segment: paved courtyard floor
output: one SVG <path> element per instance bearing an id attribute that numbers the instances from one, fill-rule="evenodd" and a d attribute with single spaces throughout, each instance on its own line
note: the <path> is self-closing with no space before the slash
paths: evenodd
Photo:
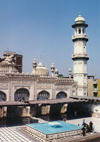
<path id="1" fill-rule="evenodd" d="M 77 125 L 80 124 L 78 125 L 82 126 L 83 119 L 85 119 L 85 123 L 89 124 L 90 121 L 92 121 L 95 128 L 95 132 L 100 132 L 100 118 L 87 117 L 85 118 L 81 118 L 77 119 L 67 120 L 66 122 Z"/>
<path id="2" fill-rule="evenodd" d="M 39 142 L 39 141 L 35 139 L 31 136 L 30 135 L 25 133 L 21 131 L 21 127 L 25 127 L 23 126 L 12 126 L 10 127 L 0 127 L 0 142 Z M 89 124 L 90 120 L 91 121 L 93 122 L 95 126 L 95 130 L 96 132 L 100 132 L 100 118 L 96 118 L 89 117 L 85 118 L 77 119 L 69 120 L 65 121 L 72 124 L 76 124 L 77 126 L 79 123 L 81 127 L 83 119 L 85 119 L 85 122 Z M 39 123 L 44 122 L 45 122 L 44 120 L 40 119 L 39 118 Z M 38 119 L 37 117 L 36 119 Z"/>

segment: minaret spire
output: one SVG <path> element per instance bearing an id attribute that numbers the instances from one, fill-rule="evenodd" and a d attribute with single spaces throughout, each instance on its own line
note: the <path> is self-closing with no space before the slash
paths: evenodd
<path id="1" fill-rule="evenodd" d="M 79 16 L 81 16 L 80 9 L 79 11 Z"/>
<path id="2" fill-rule="evenodd" d="M 41 54 L 40 56 L 40 63 L 41 61 Z"/>

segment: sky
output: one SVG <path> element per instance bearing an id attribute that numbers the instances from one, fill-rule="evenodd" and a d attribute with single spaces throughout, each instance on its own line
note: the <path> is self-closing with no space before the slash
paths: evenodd
<path id="1" fill-rule="evenodd" d="M 75 20 L 78 16 L 80 11 L 81 15 L 85 18 L 86 23 L 88 24 L 88 28 L 86 30 L 87 35 L 88 33 L 89 40 L 87 43 L 87 54 L 89 54 L 88 69 L 88 75 L 93 75 L 97 78 L 100 78 L 100 63 L 99 65 L 100 57 L 100 0 L 0 0 L 0 57 L 2 57 L 4 52 L 8 50 L 23 55 L 23 72 L 26 73 L 28 72 L 31 73 L 33 69 L 32 64 L 34 59 L 36 59 L 38 65 L 40 61 L 40 54 L 41 56 L 41 60 L 43 65 L 49 70 L 49 74 L 51 75 L 50 67 L 53 61 L 56 70 L 57 68 L 60 74 L 65 75 L 63 76 L 68 76 L 68 71 L 71 67 L 73 74 L 73 61 L 71 57 L 74 52 L 74 45 L 72 41 L 72 35 L 74 35 L 74 30 L 71 26 L 73 25 Z"/>

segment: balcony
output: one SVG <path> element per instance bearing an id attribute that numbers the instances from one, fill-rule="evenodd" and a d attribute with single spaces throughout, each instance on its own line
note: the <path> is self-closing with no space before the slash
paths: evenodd
<path id="1" fill-rule="evenodd" d="M 78 35 L 76 35 L 72 36 L 72 38 L 73 42 L 78 39 L 83 39 L 87 41 L 88 41 L 88 35 L 84 35 L 83 33 L 82 35 L 80 34 Z"/>
<path id="2" fill-rule="evenodd" d="M 88 60 L 89 60 L 89 55 L 87 54 L 72 54 L 72 59 L 74 60 L 76 58 L 84 58 Z"/>

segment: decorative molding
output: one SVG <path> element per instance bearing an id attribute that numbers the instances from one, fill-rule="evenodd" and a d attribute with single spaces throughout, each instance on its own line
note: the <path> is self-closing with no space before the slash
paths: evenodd
<path id="1" fill-rule="evenodd" d="M 58 85 L 54 87 L 57 89 L 65 89 L 69 90 L 69 87 L 65 85 Z"/>
<path id="2" fill-rule="evenodd" d="M 16 85 L 15 87 L 14 85 L 15 90 L 22 88 L 26 88 L 26 89 L 30 90 L 31 86 L 27 86 L 23 85 L 24 86 L 20 85 Z"/>
<path id="3" fill-rule="evenodd" d="M 43 83 L 39 83 L 36 85 L 37 89 L 42 88 L 42 89 L 45 88 L 51 88 L 51 84 Z"/>
<path id="4" fill-rule="evenodd" d="M 8 88 L 8 83 L 0 83 L 0 88 Z"/>

